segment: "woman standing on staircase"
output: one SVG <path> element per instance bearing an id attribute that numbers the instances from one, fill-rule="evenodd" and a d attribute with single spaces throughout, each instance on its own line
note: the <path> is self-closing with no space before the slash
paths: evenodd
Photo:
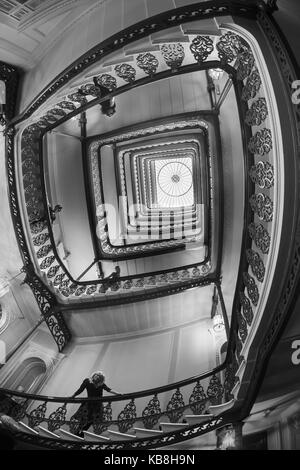
<path id="1" fill-rule="evenodd" d="M 96 401 L 92 401 L 87 403 L 86 402 L 81 405 L 76 413 L 72 416 L 71 420 L 74 424 L 78 422 L 76 435 L 83 436 L 83 431 L 88 429 L 94 422 L 101 423 L 103 419 L 103 404 Z M 105 384 L 105 376 L 100 370 L 92 374 L 90 378 L 84 379 L 80 387 L 72 396 L 73 398 L 82 393 L 86 389 L 88 398 L 101 398 L 104 390 L 115 395 L 121 394 L 115 391 L 114 391 Z"/>

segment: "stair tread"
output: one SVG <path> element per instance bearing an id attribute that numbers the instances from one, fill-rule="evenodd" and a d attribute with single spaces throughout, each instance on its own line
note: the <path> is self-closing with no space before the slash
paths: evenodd
<path id="1" fill-rule="evenodd" d="M 186 423 L 173 423 L 161 422 L 158 424 L 163 425 L 164 425 L 172 427 L 186 427 Z"/>
<path id="2" fill-rule="evenodd" d="M 18 423 L 21 428 L 27 432 L 32 433 L 30 434 L 38 435 L 38 432 L 26 424 L 21 421 L 18 422 Z"/>
<path id="3" fill-rule="evenodd" d="M 131 54 L 135 54 L 139 53 L 152 51 L 159 50 L 159 48 L 152 45 L 150 38 L 147 37 L 134 42 L 135 43 L 124 46 L 123 50 L 124 50 L 126 56 Z"/>
<path id="4" fill-rule="evenodd" d="M 43 434 L 46 436 L 56 438 L 60 438 L 60 436 L 53 432 L 39 425 L 38 426 L 38 431 L 40 435 L 44 435 Z"/>
<path id="5" fill-rule="evenodd" d="M 109 438 L 102 435 L 98 435 L 94 433 L 86 431 L 83 431 L 84 435 L 84 439 L 87 440 L 107 441 L 111 441 L 110 440 Z"/>
<path id="6" fill-rule="evenodd" d="M 66 437 L 70 439 L 68 440 L 84 441 L 84 439 L 83 438 L 76 435 L 70 432 L 60 428 L 58 431 L 61 436 L 62 437 Z"/>
<path id="7" fill-rule="evenodd" d="M 234 405 L 235 399 L 233 399 L 229 401 L 218 405 L 211 405 L 210 404 L 209 409 L 212 413 L 214 415 L 217 413 L 221 413 L 221 412 L 225 411 L 230 408 Z"/>
<path id="8" fill-rule="evenodd" d="M 162 434 L 162 431 L 160 430 L 149 429 L 134 427 L 133 429 L 138 432 L 157 434 Z"/>
<path id="9" fill-rule="evenodd" d="M 230 401 L 216 405 L 211 405 L 210 404 L 209 409 L 213 409 L 229 407 L 230 406 L 234 403 L 235 399 L 231 399 Z"/>
<path id="10" fill-rule="evenodd" d="M 213 18 L 209 18 L 211 19 L 206 19 L 196 20 L 192 22 L 188 22 L 181 25 L 184 34 L 194 34 L 213 35 L 220 36 L 221 32 Z"/>
<path id="11" fill-rule="evenodd" d="M 125 433 L 117 432 L 119 431 L 108 430 L 107 432 L 113 435 L 116 435 L 130 437 L 135 437 L 135 435 L 133 434 Z"/>
<path id="12" fill-rule="evenodd" d="M 152 34 L 151 37 L 152 44 L 162 43 L 167 42 L 188 42 L 189 40 L 188 36 L 185 35 L 182 30 L 180 26 L 179 25 L 166 29 L 168 30 L 163 30 Z"/>

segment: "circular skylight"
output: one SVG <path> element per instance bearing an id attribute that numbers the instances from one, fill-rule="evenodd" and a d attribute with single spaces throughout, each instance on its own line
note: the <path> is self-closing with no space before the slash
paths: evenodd
<path id="1" fill-rule="evenodd" d="M 160 169 L 158 177 L 158 183 L 161 190 L 166 194 L 171 197 L 180 197 L 184 195 L 191 189 L 193 182 L 192 173 L 186 164 L 176 161 L 172 161 L 167 163 Z"/>

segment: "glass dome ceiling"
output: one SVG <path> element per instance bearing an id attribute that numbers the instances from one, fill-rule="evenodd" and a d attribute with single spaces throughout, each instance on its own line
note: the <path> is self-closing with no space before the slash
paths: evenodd
<path id="1" fill-rule="evenodd" d="M 188 207 L 194 205 L 193 178 L 192 170 L 193 172 L 192 159 L 190 158 L 177 158 L 175 155 L 174 159 L 165 160 L 163 159 L 159 159 L 154 163 L 156 183 L 157 207 Z"/>

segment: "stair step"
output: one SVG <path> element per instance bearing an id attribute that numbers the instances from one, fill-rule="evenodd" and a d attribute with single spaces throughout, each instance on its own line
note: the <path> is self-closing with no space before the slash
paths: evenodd
<path id="1" fill-rule="evenodd" d="M 143 39 L 136 41 L 132 44 L 126 45 L 123 49 L 125 53 L 125 55 L 137 54 L 145 52 L 154 52 L 159 51 L 159 46 L 153 46 L 150 40 L 150 38 L 143 38 Z"/>
<path id="2" fill-rule="evenodd" d="M 211 35 L 220 36 L 221 32 L 213 18 L 211 19 L 207 19 L 184 23 L 182 26 L 183 33 L 188 34 L 190 34 L 195 35 L 193 34 L 202 35 Z"/>
<path id="3" fill-rule="evenodd" d="M 183 423 L 168 423 L 160 422 L 159 425 L 162 429 L 163 432 L 170 432 L 175 430 L 179 430 L 187 427 L 187 424 Z"/>
<path id="4" fill-rule="evenodd" d="M 123 433 L 115 431 L 108 430 L 107 433 L 108 436 L 113 440 L 131 440 L 137 437 L 135 436 L 137 435 L 133 434 Z"/>
<path id="5" fill-rule="evenodd" d="M 189 37 L 184 34 L 180 26 L 175 26 L 173 27 L 166 29 L 168 30 L 163 30 L 152 34 L 151 37 L 152 44 L 166 43 L 175 42 L 189 42 Z"/>
<path id="6" fill-rule="evenodd" d="M 209 420 L 213 418 L 215 416 L 212 414 L 204 414 L 202 415 L 185 415 L 184 418 L 187 422 L 190 426 L 191 425 L 204 422 Z"/>
<path id="7" fill-rule="evenodd" d="M 103 67 L 113 67 L 119 64 L 124 63 L 134 62 L 134 58 L 133 55 L 129 55 L 125 57 L 124 58 L 124 54 L 120 54 L 116 57 L 112 58 L 104 63 L 103 62 Z"/>
<path id="8" fill-rule="evenodd" d="M 48 437 L 58 439 L 61 437 L 58 434 L 54 433 L 43 427 L 39 425 L 38 426 L 38 431 L 39 435 L 40 435 L 44 437 Z"/>
<path id="9" fill-rule="evenodd" d="M 83 431 L 84 435 L 84 439 L 87 441 L 96 442 L 106 441 L 110 441 L 111 440 L 107 437 L 100 435 L 98 435 L 94 433 L 86 431 Z"/>
<path id="10" fill-rule="evenodd" d="M 98 65 L 96 68 L 91 71 L 90 71 L 83 77 L 86 79 L 93 80 L 91 79 L 95 76 L 101 75 L 105 73 L 111 73 L 113 70 L 111 66 L 104 67 L 101 63 L 101 66 Z M 75 83 L 74 87 L 74 91 L 81 85 L 85 83 L 81 80 L 79 83 L 79 81 Z"/>
<path id="11" fill-rule="evenodd" d="M 193 228 L 199 225 L 199 221 L 185 222 L 185 224 L 180 223 L 176 222 L 175 225 L 170 225 L 169 223 L 163 222 L 158 225 L 156 221 L 148 225 L 143 223 L 141 224 L 139 220 L 135 224 L 131 219 L 126 228 L 128 232 L 132 234 L 136 233 L 140 233 L 142 234 L 151 230 L 154 233 L 160 233 L 158 232 L 167 233 L 173 231 L 183 233 L 181 232 L 187 233 L 189 231 L 196 230 Z"/>
<path id="12" fill-rule="evenodd" d="M 225 403 L 223 403 L 219 405 L 213 405 L 209 406 L 209 411 L 215 416 L 216 416 L 231 408 L 234 405 L 235 399 L 233 399 Z"/>
<path id="13" fill-rule="evenodd" d="M 18 422 L 19 426 L 22 428 L 22 432 L 23 431 L 30 434 L 34 435 L 38 435 L 39 433 L 35 430 L 21 421 Z"/>
<path id="14" fill-rule="evenodd" d="M 164 433 L 163 432 L 159 430 L 150 429 L 140 428 L 135 428 L 137 427 L 133 428 L 136 433 L 136 437 L 143 437 L 152 436 L 160 434 Z"/>
<path id="15" fill-rule="evenodd" d="M 70 441 L 79 441 L 81 442 L 85 440 L 81 437 L 77 436 L 74 434 L 61 428 L 57 431 L 62 439 Z"/>

